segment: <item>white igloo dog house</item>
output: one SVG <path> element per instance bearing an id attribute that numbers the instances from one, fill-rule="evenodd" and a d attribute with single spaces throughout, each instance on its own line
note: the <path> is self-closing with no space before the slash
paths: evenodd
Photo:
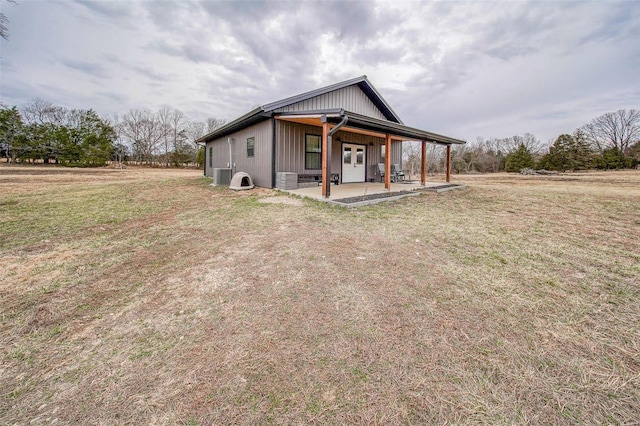
<path id="1" fill-rule="evenodd" d="M 244 172 L 237 172 L 232 178 L 230 183 L 229 188 L 233 190 L 246 190 L 254 188 L 254 185 L 250 175 Z"/>

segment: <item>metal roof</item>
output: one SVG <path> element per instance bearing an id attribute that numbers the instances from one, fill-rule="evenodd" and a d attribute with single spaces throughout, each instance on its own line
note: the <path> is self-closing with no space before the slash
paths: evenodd
<path id="1" fill-rule="evenodd" d="M 329 123 L 335 124 L 340 123 L 345 116 L 349 119 L 344 127 L 345 132 L 351 129 L 365 130 L 381 134 L 389 134 L 397 138 L 407 138 L 405 140 L 425 141 L 441 145 L 466 144 L 466 142 L 461 140 L 408 126 L 355 113 L 339 109 L 329 109 L 325 110 L 320 110 L 300 112 L 285 112 L 277 114 L 276 118 L 280 117 L 287 119 L 306 118 L 314 118 L 319 120 L 324 116 Z"/>
<path id="2" fill-rule="evenodd" d="M 262 107 L 264 111 L 271 111 L 318 96 L 356 84 L 371 100 L 374 104 L 383 114 L 388 120 L 403 124 L 399 117 L 381 95 L 369 81 L 365 75 L 359 77 L 307 92 L 264 105 Z"/>
<path id="3" fill-rule="evenodd" d="M 426 141 L 432 143 L 443 145 L 462 144 L 466 144 L 466 142 L 461 140 L 400 124 L 391 122 L 346 111 L 343 113 L 348 119 L 345 127 L 349 127 L 359 129 L 388 134 L 399 137 L 407 138 L 407 140 Z M 331 123 L 339 123 L 343 117 L 332 115 L 327 117 L 327 121 Z"/>
<path id="4" fill-rule="evenodd" d="M 212 140 L 220 138 L 259 122 L 270 118 L 272 114 L 265 113 L 261 107 L 259 107 L 236 119 L 205 135 L 195 142 L 208 142 Z"/>
<path id="5" fill-rule="evenodd" d="M 338 123 L 344 115 L 348 116 L 349 121 L 347 127 L 360 129 L 383 133 L 387 133 L 412 140 L 423 140 L 433 143 L 446 145 L 467 143 L 460 140 L 414 128 L 405 125 L 368 80 L 366 76 L 356 78 L 291 97 L 255 108 L 255 109 L 200 138 L 197 142 L 206 142 L 223 137 L 242 129 L 275 116 L 303 116 L 307 117 L 325 115 L 330 123 Z M 363 91 L 389 120 L 384 120 L 366 116 L 338 109 L 274 113 L 273 111 L 282 107 L 343 88 L 354 84 L 358 85 Z"/>

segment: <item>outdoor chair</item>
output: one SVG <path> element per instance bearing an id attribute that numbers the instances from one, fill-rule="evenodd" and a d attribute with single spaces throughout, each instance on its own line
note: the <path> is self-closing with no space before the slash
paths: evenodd
<path id="1" fill-rule="evenodd" d="M 380 175 L 380 181 L 383 182 L 384 182 L 385 172 L 385 167 L 384 163 L 378 163 L 378 171 Z"/>
<path id="2" fill-rule="evenodd" d="M 400 181 L 404 181 L 405 177 L 405 175 L 402 169 L 401 168 L 400 164 L 392 164 L 391 166 L 391 170 L 392 176 L 396 177 L 395 178 L 394 181 L 396 182 Z"/>

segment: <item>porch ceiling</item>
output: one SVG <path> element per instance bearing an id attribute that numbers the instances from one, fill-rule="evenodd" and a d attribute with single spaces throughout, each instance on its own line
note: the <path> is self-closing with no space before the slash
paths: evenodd
<path id="1" fill-rule="evenodd" d="M 316 126 L 322 126 L 322 118 L 324 115 L 329 123 L 337 124 L 345 117 L 349 118 L 346 124 L 343 128 L 348 131 L 384 138 L 389 134 L 392 139 L 402 141 L 424 141 L 431 143 L 449 146 L 453 144 L 464 144 L 464 141 L 414 128 L 401 124 L 362 115 L 342 110 L 324 110 L 300 112 L 287 112 L 276 115 L 276 119 L 301 123 Z"/>
<path id="2" fill-rule="evenodd" d="M 321 118 L 320 114 L 317 116 L 295 116 L 291 117 L 285 116 L 277 116 L 276 118 L 277 120 L 286 121 L 309 125 L 318 127 L 322 127 Z M 341 130 L 347 131 L 353 133 L 357 133 L 380 138 L 384 139 L 386 134 L 371 131 L 367 130 L 360 129 L 346 125 Z M 393 140 L 405 141 L 408 139 L 397 137 L 392 135 Z"/>

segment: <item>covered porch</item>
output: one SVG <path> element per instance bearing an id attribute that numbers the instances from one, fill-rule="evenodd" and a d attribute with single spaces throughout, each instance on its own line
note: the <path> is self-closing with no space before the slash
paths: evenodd
<path id="1" fill-rule="evenodd" d="M 313 198 L 328 200 L 337 200 L 368 195 L 370 199 L 373 194 L 396 193 L 402 194 L 442 184 L 427 184 L 426 180 L 427 164 L 426 159 L 427 143 L 442 145 L 446 150 L 446 183 L 450 183 L 451 161 L 451 144 L 465 144 L 463 141 L 410 127 L 403 124 L 369 117 L 339 109 L 297 112 L 283 112 L 274 117 L 277 120 L 288 121 L 322 128 L 322 141 L 321 158 L 322 162 L 320 187 L 302 188 L 290 191 L 296 194 Z M 365 183 L 350 183 L 346 185 L 332 185 L 331 181 L 332 171 L 332 136 L 340 130 L 372 136 L 383 139 L 386 154 L 391 152 L 392 142 L 417 141 L 421 143 L 421 169 L 418 181 L 392 183 L 392 162 L 391 155 L 384 155 L 384 181 L 380 183 L 371 182 Z"/>

